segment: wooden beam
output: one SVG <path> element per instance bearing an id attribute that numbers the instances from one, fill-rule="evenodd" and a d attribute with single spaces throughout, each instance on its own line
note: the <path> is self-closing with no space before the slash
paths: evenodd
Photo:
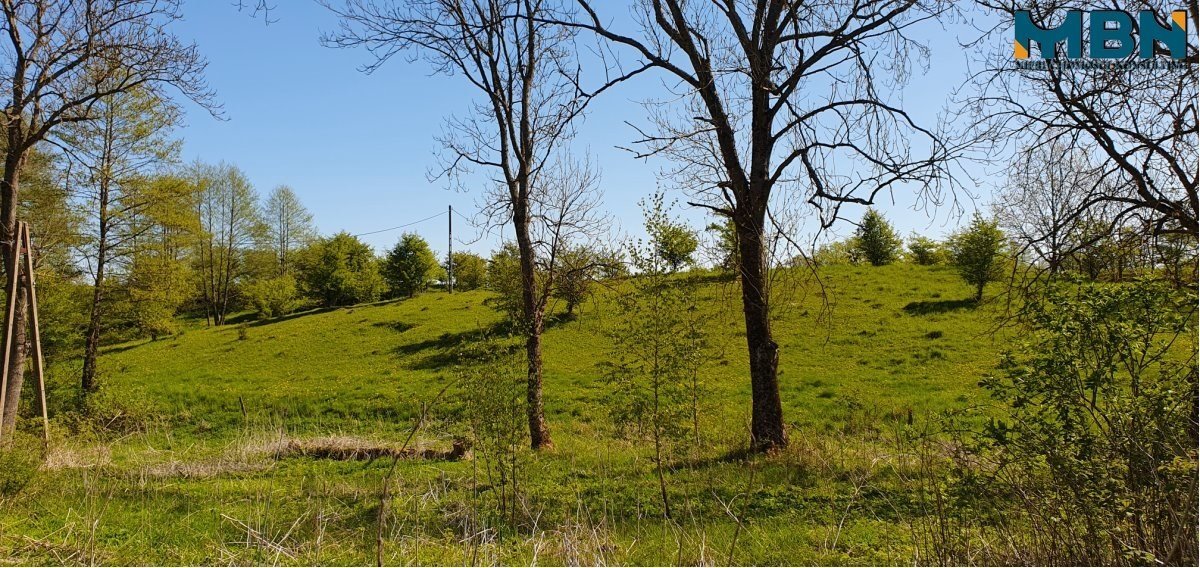
<path id="1" fill-rule="evenodd" d="M 29 312 L 32 336 L 33 369 L 37 380 L 38 394 L 44 429 L 44 441 L 48 444 L 50 439 L 42 347 L 40 336 L 40 326 L 38 316 L 38 307 L 33 259 L 33 250 L 28 223 L 20 222 L 23 244 L 25 251 L 25 269 L 28 284 L 29 296 Z"/>
<path id="2" fill-rule="evenodd" d="M 4 435 L 4 409 L 7 403 L 6 398 L 12 350 L 12 344 L 14 332 L 14 320 L 16 299 L 19 277 L 19 258 L 22 246 L 20 235 L 20 224 L 13 228 L 11 247 L 11 253 L 8 265 L 8 273 L 10 280 L 7 290 L 4 338 L 4 348 L 0 373 L 0 439 Z"/>

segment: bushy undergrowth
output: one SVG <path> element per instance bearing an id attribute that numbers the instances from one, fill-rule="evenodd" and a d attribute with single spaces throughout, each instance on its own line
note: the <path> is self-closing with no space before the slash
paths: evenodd
<path id="1" fill-rule="evenodd" d="M 923 454 L 952 472 L 955 480 L 949 484 L 928 480 L 925 489 L 932 494 L 931 526 L 924 531 L 929 557 L 945 563 L 1084 565 L 1131 564 L 1196 565 L 1197 559 L 1197 434 L 1196 299 L 1192 292 L 1178 292 L 1159 282 L 1145 280 L 1126 285 L 1085 284 L 1056 287 L 1028 305 L 1029 333 L 1004 356 L 997 373 L 981 382 L 1002 406 L 983 430 L 953 437 L 949 452 Z"/>
<path id="2" fill-rule="evenodd" d="M 36 476 L 44 455 L 44 448 L 43 441 L 32 435 L 22 431 L 6 432 L 4 438 L 0 443 L 0 498 L 14 495 L 27 485 Z"/>

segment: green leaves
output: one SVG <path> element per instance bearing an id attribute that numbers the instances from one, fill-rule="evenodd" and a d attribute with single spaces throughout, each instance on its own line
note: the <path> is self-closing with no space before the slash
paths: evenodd
<path id="1" fill-rule="evenodd" d="M 379 264 L 371 248 L 354 236 L 342 232 L 333 236 L 316 241 L 299 255 L 301 282 L 305 294 L 326 306 L 340 306 L 379 300 L 386 286 L 379 270 Z"/>
<path id="2" fill-rule="evenodd" d="M 976 300 L 981 300 L 986 283 L 1002 278 L 1004 267 L 1004 255 L 1007 248 L 1005 238 L 996 221 L 986 219 L 976 212 L 970 225 L 949 239 L 948 244 L 952 261 L 965 281 L 976 288 Z"/>
<path id="3" fill-rule="evenodd" d="M 890 264 L 898 258 L 903 244 L 893 228 L 884 217 L 873 209 L 868 209 L 862 220 L 856 233 L 854 242 L 862 257 L 875 266 Z"/>
<path id="4" fill-rule="evenodd" d="M 411 297 L 427 288 L 430 279 L 439 266 L 437 259 L 426 241 L 415 233 L 404 233 L 398 243 L 388 252 L 383 264 L 383 274 L 393 295 Z"/>
<path id="5" fill-rule="evenodd" d="M 1052 287 L 1025 307 L 1029 325 L 1025 339 L 1003 357 L 998 374 L 980 381 L 1006 407 L 1005 416 L 986 427 L 984 437 L 999 451 L 998 462 L 1007 464 L 1003 482 L 1020 484 L 1016 491 L 1039 496 L 1038 506 L 1056 510 L 1065 523 L 1090 522 L 1075 528 L 1092 547 L 1098 542 L 1126 542 L 1129 550 L 1088 553 L 1111 554 L 1125 562 L 1127 552 L 1167 559 L 1177 535 L 1196 531 L 1195 501 L 1180 504 L 1182 496 L 1196 497 L 1195 477 L 1180 477 L 1177 464 L 1184 461 L 1195 472 L 1197 385 L 1194 291 L 1176 291 L 1163 282 L 1146 279 L 1127 284 L 1065 283 Z"/>

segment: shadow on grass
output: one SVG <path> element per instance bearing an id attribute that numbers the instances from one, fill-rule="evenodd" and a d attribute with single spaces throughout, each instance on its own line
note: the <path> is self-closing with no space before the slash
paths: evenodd
<path id="1" fill-rule="evenodd" d="M 737 274 L 733 272 L 709 272 L 704 274 L 689 274 L 684 277 L 692 283 L 699 285 L 724 283 L 737 282 Z"/>
<path id="2" fill-rule="evenodd" d="M 673 467 L 681 469 L 699 470 L 722 464 L 739 463 L 760 455 L 747 448 L 742 447 L 729 450 L 721 454 L 697 459 L 687 459 L 676 462 Z"/>
<path id="3" fill-rule="evenodd" d="M 915 315 L 913 316 L 936 314 L 966 309 L 974 309 L 978 306 L 978 302 L 973 298 L 954 300 L 925 301 L 911 302 L 902 308 L 908 315 Z"/>
<path id="4" fill-rule="evenodd" d="M 442 369 L 459 365 L 482 362 L 497 355 L 512 354 L 524 348 L 524 341 L 498 341 L 491 350 L 471 349 L 476 344 L 490 340 L 519 338 L 518 330 L 515 330 L 510 322 L 500 321 L 487 326 L 455 333 L 444 333 L 435 338 L 399 346 L 392 351 L 399 357 L 419 357 L 408 365 L 409 369 L 418 370 Z M 565 323 L 566 319 L 559 317 L 546 317 L 544 332 Z M 403 324 L 392 326 L 399 331 Z"/>
<path id="5" fill-rule="evenodd" d="M 423 341 L 398 346 L 392 352 L 403 358 L 421 356 L 407 366 L 411 369 L 438 369 L 475 361 L 481 361 L 490 354 L 466 348 L 472 344 L 490 339 L 509 336 L 513 327 L 507 322 L 498 322 L 489 326 L 453 333 L 444 333 L 437 337 Z M 516 351 L 519 345 L 506 345 L 503 349 Z"/>
<path id="6" fill-rule="evenodd" d="M 371 324 L 374 327 L 388 328 L 400 334 L 416 327 L 414 324 L 400 321 L 393 321 L 391 322 L 378 322 Z"/>
<path id="7" fill-rule="evenodd" d="M 371 302 L 356 304 L 317 307 L 294 312 L 286 315 L 273 318 L 260 318 L 253 312 L 242 313 L 226 320 L 225 326 L 244 323 L 251 327 L 257 327 L 286 321 L 306 316 L 322 314 L 342 309 L 351 310 L 362 308 L 380 306 L 398 303 L 410 299 L 406 297 L 402 298 L 393 298 Z"/>
<path id="8" fill-rule="evenodd" d="M 295 312 L 287 315 L 271 318 L 253 320 L 253 315 L 251 314 L 251 321 L 246 324 L 250 327 L 258 327 L 287 321 L 307 316 L 327 313 L 341 308 L 339 307 L 323 307 L 303 311 Z M 227 320 L 226 325 L 241 323 L 233 320 Z"/>
<path id="9" fill-rule="evenodd" d="M 107 355 L 125 352 L 154 342 L 154 340 L 147 338 L 119 345 L 111 346 L 101 346 L 99 350 L 101 354 Z M 159 341 L 166 341 L 170 338 L 160 338 Z"/>

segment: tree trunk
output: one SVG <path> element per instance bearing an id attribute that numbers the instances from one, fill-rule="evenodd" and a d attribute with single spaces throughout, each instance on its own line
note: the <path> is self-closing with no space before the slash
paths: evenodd
<path id="1" fill-rule="evenodd" d="M 768 279 L 764 236 L 765 208 L 760 211 L 741 211 L 741 222 L 737 223 L 738 241 L 741 263 L 741 285 L 752 388 L 751 449 L 757 452 L 768 452 L 786 447 L 787 442 L 779 393 L 777 373 L 779 348 L 771 334 L 768 304 Z"/>
<path id="2" fill-rule="evenodd" d="M 109 184 L 107 177 L 101 180 L 98 198 L 98 237 L 96 263 L 93 286 L 93 296 L 86 338 L 81 383 L 83 393 L 87 394 L 95 391 L 97 387 L 96 380 L 98 348 L 100 340 L 104 277 L 109 252 L 107 239 L 109 228 Z M 108 167 L 102 169 L 107 176 Z"/>
<path id="3" fill-rule="evenodd" d="M 103 299 L 103 283 L 107 252 L 104 233 L 102 229 L 97 255 L 97 260 L 92 302 L 86 340 L 81 383 L 84 394 L 96 391 L 97 386 L 95 379 L 99 344 L 101 332 L 101 303 Z"/>
<path id="4" fill-rule="evenodd" d="M 4 431 L 11 431 L 15 425 L 18 406 L 23 384 L 25 363 L 27 353 L 26 334 L 28 290 L 25 279 L 21 279 L 17 284 L 17 294 L 13 325 L 14 333 L 12 343 L 8 382 L 5 397 L 4 419 L 0 427 Z M 5 170 L 0 185 L 0 239 L 4 243 L 0 248 L 3 252 L 6 290 L 17 275 L 8 271 L 14 249 L 11 245 L 17 237 L 17 215 L 20 171 L 24 164 L 25 158 L 24 153 L 13 148 L 10 135 L 10 146 L 5 158 Z"/>
<path id="5" fill-rule="evenodd" d="M 514 224 L 519 251 L 522 286 L 522 323 L 526 336 L 526 348 L 528 364 L 527 377 L 527 410 L 530 433 L 531 448 L 535 450 L 549 448 L 553 445 L 544 415 L 542 391 L 542 356 L 541 337 L 544 325 L 544 315 L 542 307 L 537 297 L 533 246 L 529 234 L 529 222 L 521 207 L 517 206 L 518 213 L 514 215 Z"/>

